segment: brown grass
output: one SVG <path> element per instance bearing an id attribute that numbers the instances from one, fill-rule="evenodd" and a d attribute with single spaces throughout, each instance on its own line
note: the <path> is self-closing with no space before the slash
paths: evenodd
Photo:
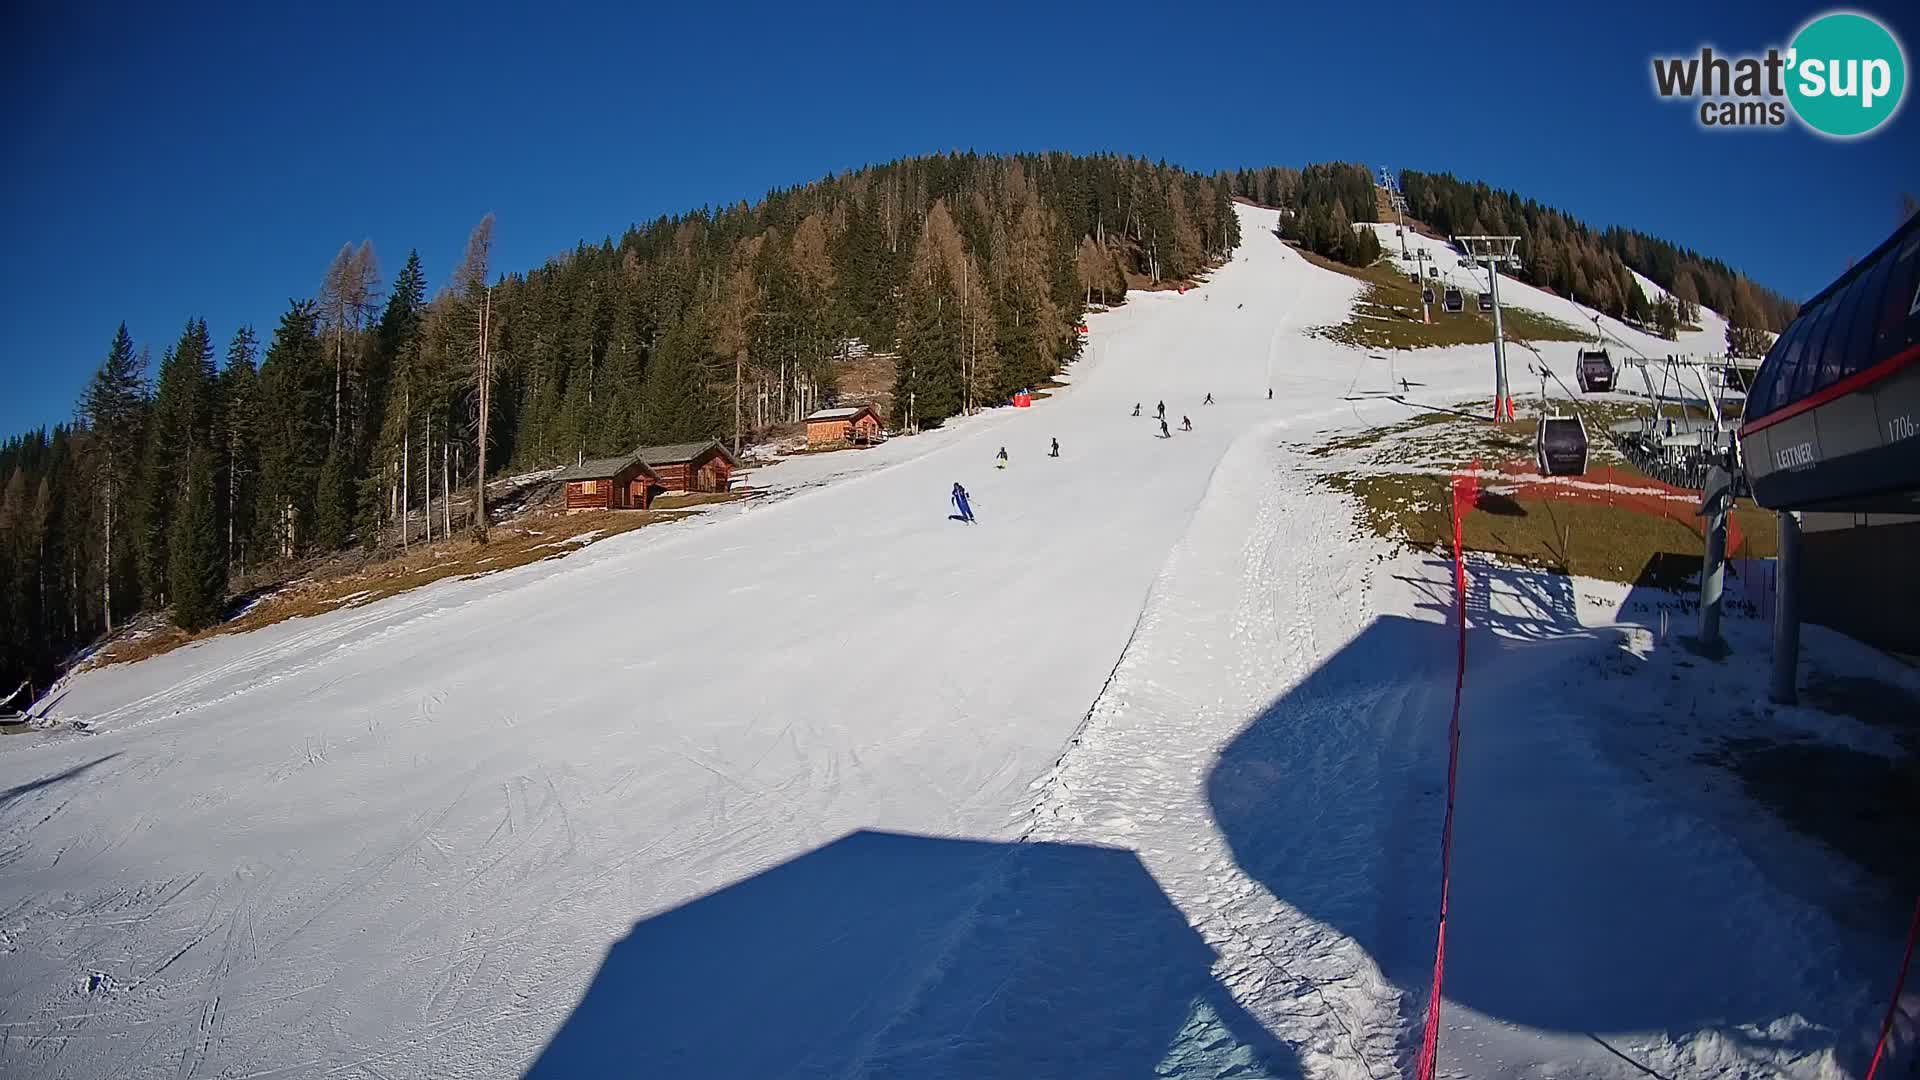
<path id="1" fill-rule="evenodd" d="M 1666 515 L 1649 514 L 1635 506 L 1484 493 L 1462 524 L 1463 547 L 1551 571 L 1633 584 L 1666 561 L 1697 561 L 1705 549 L 1700 520 L 1690 516 L 1691 507 L 1677 505 Z M 1452 544 L 1450 478 L 1430 475 L 1338 473 L 1328 477 L 1328 485 L 1351 494 L 1360 502 L 1362 521 L 1374 534 L 1399 539 L 1411 546 L 1432 549 Z M 1734 511 L 1741 539 L 1729 557 L 1766 558 L 1776 555 L 1772 514 L 1747 504 Z"/>
<path id="2" fill-rule="evenodd" d="M 1366 286 L 1345 322 L 1316 330 L 1327 339 L 1358 347 L 1404 350 L 1458 345 L 1489 344 L 1494 340 L 1491 315 L 1478 312 L 1474 296 L 1467 296 L 1468 309 L 1458 313 L 1445 313 L 1440 304 L 1445 286 L 1435 284 L 1436 303 L 1431 306 L 1431 323 L 1421 322 L 1421 286 L 1417 286 L 1385 259 L 1361 270 L 1295 246 L 1295 250 L 1315 266 L 1356 279 Z M 1592 335 L 1564 322 L 1522 308 L 1502 307 L 1502 327 L 1507 341 L 1585 341 Z"/>
<path id="3" fill-rule="evenodd" d="M 649 511 L 548 512 L 495 526 L 484 544 L 466 537 L 412 545 L 410 549 L 345 572 L 329 573 L 324 566 L 309 576 L 277 588 L 235 619 L 192 635 L 171 626 L 113 641 L 88 661 L 88 667 L 135 662 L 208 638 L 259 629 L 291 619 L 325 614 L 342 608 L 363 606 L 449 578 L 477 577 L 565 556 L 607 538 L 661 522 L 683 519 L 693 508 L 752 497 L 757 491 L 720 494 L 697 493 L 659 497 Z M 598 530 L 598 535 L 582 542 L 573 539 Z"/>

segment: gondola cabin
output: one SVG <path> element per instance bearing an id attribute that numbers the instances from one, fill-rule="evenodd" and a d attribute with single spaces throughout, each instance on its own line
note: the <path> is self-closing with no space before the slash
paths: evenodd
<path id="1" fill-rule="evenodd" d="M 658 478 L 665 491 L 684 493 L 723 493 L 730 490 L 733 472 L 740 464 L 717 439 L 699 442 L 643 447 L 638 452 L 639 458 Z"/>
<path id="2" fill-rule="evenodd" d="M 1576 414 L 1571 416 L 1543 415 L 1538 420 L 1536 430 L 1536 461 L 1543 475 L 1552 476 L 1581 476 L 1587 471 L 1589 442 L 1583 420 Z"/>
<path id="3" fill-rule="evenodd" d="M 1612 391 L 1615 387 L 1617 372 L 1608 350 L 1604 348 L 1580 350 L 1575 367 L 1577 381 L 1582 393 L 1595 393 Z"/>
<path id="4" fill-rule="evenodd" d="M 1445 311 L 1453 313 L 1464 311 L 1464 298 L 1461 290 L 1455 287 L 1448 287 L 1444 293 L 1444 301 L 1443 306 Z"/>
<path id="5" fill-rule="evenodd" d="M 1770 509 L 1895 513 L 1920 513 L 1920 216 L 1910 218 L 1876 249 L 1809 302 L 1770 348 L 1748 393 L 1740 435 L 1742 458 L 1757 502 Z"/>
<path id="6" fill-rule="evenodd" d="M 1493 302 L 1490 294 L 1483 293 L 1478 295 L 1478 307 L 1481 312 L 1488 313 L 1493 310 Z"/>
<path id="7" fill-rule="evenodd" d="M 555 480 L 565 485 L 566 508 L 570 511 L 593 510 L 648 509 L 655 494 L 663 487 L 659 477 L 635 453 L 618 457 L 584 460 L 556 474 Z"/>
<path id="8" fill-rule="evenodd" d="M 882 434 L 882 424 L 875 410 L 865 405 L 856 407 L 825 409 L 814 412 L 805 418 L 808 449 L 819 449 L 841 445 L 868 445 L 880 441 Z"/>

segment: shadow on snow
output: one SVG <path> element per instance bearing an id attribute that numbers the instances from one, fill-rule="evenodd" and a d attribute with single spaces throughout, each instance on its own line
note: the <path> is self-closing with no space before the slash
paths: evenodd
<path id="1" fill-rule="evenodd" d="M 744 1077 L 865 1075 L 882 1077 L 1297 1076 L 1291 1056 L 1235 1004 L 1210 973 L 1215 956 L 1130 851 L 1059 843 L 1000 843 L 861 831 L 640 923 L 610 950 L 583 999 L 525 1075 L 533 1078 L 618 1075 Z"/>
<path id="2" fill-rule="evenodd" d="M 1740 1042 L 1739 1025 L 1824 1012 L 1820 1002 L 1793 997 L 1788 972 L 1748 969 L 1765 916 L 1722 862 L 1695 865 L 1689 816 L 1668 805 L 1665 794 L 1600 752 L 1585 731 L 1626 703 L 1561 698 L 1563 666 L 1616 647 L 1615 636 L 1580 628 L 1571 581 L 1560 575 L 1477 565 L 1468 601 L 1469 631 L 1445 998 L 1501 1022 L 1572 1033 L 1716 1030 Z M 1402 993 L 1402 1066 L 1409 1067 L 1431 976 L 1457 630 L 1451 623 L 1384 616 L 1264 710 L 1225 749 L 1206 780 L 1210 807 L 1241 868 L 1279 899 L 1358 943 Z M 1834 1032 L 1814 1027 L 1778 1038 L 1806 1052 L 1830 1043 Z M 1429 588 L 1418 607 L 1453 614 L 1451 581 Z M 1502 601 L 1500 614 L 1486 601 L 1489 588 Z"/>

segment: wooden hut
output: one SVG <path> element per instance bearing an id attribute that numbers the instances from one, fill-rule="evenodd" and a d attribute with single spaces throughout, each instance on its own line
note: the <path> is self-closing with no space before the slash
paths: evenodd
<path id="1" fill-rule="evenodd" d="M 708 441 L 639 448 L 638 457 L 657 478 L 664 490 L 676 492 L 723 493 L 730 490 L 732 473 L 740 464 L 717 439 Z"/>
<path id="2" fill-rule="evenodd" d="M 882 425 L 878 415 L 872 407 L 863 405 L 855 407 L 825 409 L 814 412 L 805 418 L 808 448 L 815 449 L 848 443 L 867 444 L 878 441 L 882 433 Z"/>
<path id="3" fill-rule="evenodd" d="M 565 484 L 567 510 L 647 509 L 655 494 L 664 487 L 660 477 L 643 461 L 637 452 L 619 457 L 585 460 L 556 474 L 555 479 Z"/>

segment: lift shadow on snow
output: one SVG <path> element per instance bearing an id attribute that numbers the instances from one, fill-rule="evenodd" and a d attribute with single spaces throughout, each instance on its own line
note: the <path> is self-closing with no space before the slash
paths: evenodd
<path id="1" fill-rule="evenodd" d="M 612 947 L 579 1004 L 526 1074 L 530 1078 L 629 1075 L 692 1077 L 840 1076 L 1077 1078 L 1090 1076 L 1289 1077 L 1300 1075 L 1289 1054 L 1236 1005 L 1211 974 L 1215 956 L 1131 851 L 1055 842 L 1014 844 L 861 831 L 642 922 Z"/>
<path id="2" fill-rule="evenodd" d="M 1871 1004 L 1831 948 L 1827 931 L 1794 925 L 1762 874 L 1711 816 L 1753 812 L 1733 803 L 1706 816 L 1676 790 L 1653 782 L 1604 730 L 1636 691 L 1580 675 L 1620 649 L 1620 630 L 1582 627 L 1570 577 L 1482 565 L 1473 569 L 1455 837 L 1441 1066 L 1452 1075 L 1489 1075 L 1480 1048 L 1546 1035 L 1517 1053 L 1567 1065 L 1573 1075 L 1609 1075 L 1625 1061 L 1658 1075 L 1704 1043 L 1740 1046 L 1768 1061 L 1803 1061 L 1836 1046 L 1844 1063 Z M 1207 778 L 1208 802 L 1238 865 L 1277 899 L 1356 942 L 1401 995 L 1400 1061 L 1375 1063 L 1386 1072 L 1409 1070 L 1433 962 L 1441 826 L 1457 639 L 1451 620 L 1383 616 L 1261 712 L 1224 748 Z M 1425 580 L 1415 606 L 1452 616 L 1451 570 L 1437 583 Z M 1288 972 L 1304 986 L 1319 981 L 1313 972 Z M 1681 752 L 1675 770 L 1702 769 Z M 1517 1051 L 1486 1050 L 1494 1061 Z"/>

